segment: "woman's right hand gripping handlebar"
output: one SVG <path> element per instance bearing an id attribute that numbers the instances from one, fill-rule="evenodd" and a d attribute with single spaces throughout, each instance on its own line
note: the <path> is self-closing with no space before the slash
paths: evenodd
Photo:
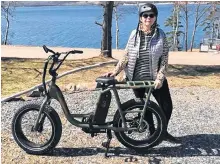
<path id="1" fill-rule="evenodd" d="M 116 73 L 112 72 L 108 72 L 102 75 L 104 77 L 115 77 L 116 75 Z"/>

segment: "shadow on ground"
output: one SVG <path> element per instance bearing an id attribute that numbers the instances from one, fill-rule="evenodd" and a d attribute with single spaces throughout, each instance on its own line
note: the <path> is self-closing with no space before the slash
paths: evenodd
<path id="1" fill-rule="evenodd" d="M 131 150 L 125 148 L 119 147 L 114 147 L 110 148 L 109 155 L 111 157 L 117 156 L 126 157 L 132 158 L 132 155 L 139 156 L 145 156 L 160 157 L 158 156 L 167 157 L 182 157 L 203 156 L 220 156 L 220 135 L 214 134 L 200 134 L 196 135 L 189 135 L 181 137 L 179 138 L 181 139 L 183 144 L 175 146 L 177 145 L 172 144 L 172 147 L 159 147 L 153 148 L 145 152 L 146 153 L 139 154 Z M 105 154 L 105 149 L 103 148 L 90 147 L 86 148 L 83 147 L 79 148 L 56 148 L 51 154 L 47 154 L 47 156 L 60 156 L 67 157 L 86 156 L 90 156 L 95 155 L 101 153 Z"/>

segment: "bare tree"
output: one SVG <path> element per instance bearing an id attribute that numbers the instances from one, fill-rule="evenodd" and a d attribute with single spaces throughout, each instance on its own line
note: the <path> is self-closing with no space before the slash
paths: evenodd
<path id="1" fill-rule="evenodd" d="M 116 49 L 118 49 L 119 43 L 119 27 L 118 22 L 119 16 L 117 10 L 117 6 L 114 6 L 114 10 L 116 25 Z"/>
<path id="2" fill-rule="evenodd" d="M 178 2 L 173 5 L 175 5 L 174 8 L 173 12 L 174 18 L 177 20 L 173 21 L 173 29 L 174 33 L 173 38 L 174 51 L 178 51 L 178 45 L 179 43 L 177 34 L 179 29 L 179 18 L 180 6 Z"/>
<path id="3" fill-rule="evenodd" d="M 116 28 L 116 49 L 120 48 L 119 47 L 119 31 L 120 31 L 119 27 L 119 23 L 118 23 L 120 18 L 124 16 L 123 15 L 127 14 L 128 13 L 133 14 L 131 13 L 135 13 L 136 15 L 137 9 L 139 6 L 138 2 L 136 2 L 137 6 L 133 7 L 134 6 L 130 6 L 128 10 L 127 8 L 118 9 L 120 4 L 123 4 L 123 1 L 115 1 L 114 4 L 114 12 L 115 18 L 116 24 L 115 22 Z"/>
<path id="4" fill-rule="evenodd" d="M 183 14 L 181 18 L 182 18 L 182 19 L 185 23 L 184 38 L 185 51 L 187 52 L 188 48 L 188 26 L 190 14 L 189 13 L 188 2 L 186 1 L 187 2 L 182 2 L 181 8 L 181 12 L 183 12 Z"/>
<path id="5" fill-rule="evenodd" d="M 103 36 L 102 34 L 101 49 L 101 56 L 108 57 L 112 57 L 112 37 L 111 33 L 112 21 L 112 17 L 114 1 L 106 1 L 101 4 L 102 5 L 104 9 L 104 13 L 103 18 L 104 16 L 103 22 L 102 24 L 97 22 L 95 22 L 96 24 L 101 26 L 102 28 Z"/>
<path id="6" fill-rule="evenodd" d="M 1 2 L 1 10 L 2 16 L 6 21 L 6 28 L 1 32 L 5 32 L 2 34 L 4 35 L 2 39 L 2 44 L 7 45 L 8 43 L 8 38 L 10 26 L 10 18 L 13 17 L 13 12 L 15 8 L 14 5 L 15 7 L 15 2 L 11 1 L 5 1 Z"/>
<path id="7" fill-rule="evenodd" d="M 211 7 L 210 5 L 208 6 L 201 7 L 201 2 L 198 2 L 194 5 L 196 5 L 195 16 L 194 25 L 193 29 L 191 42 L 190 47 L 190 49 L 191 53 L 194 45 L 194 40 L 196 32 L 198 26 L 201 25 L 202 21 L 203 23 L 202 17 L 203 19 L 205 15 L 208 11 L 209 13 L 209 11 Z"/>

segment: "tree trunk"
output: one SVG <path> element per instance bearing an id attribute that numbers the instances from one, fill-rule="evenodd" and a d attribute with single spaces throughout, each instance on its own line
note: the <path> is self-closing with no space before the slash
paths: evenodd
<path id="1" fill-rule="evenodd" d="M 217 39 L 220 39 L 220 19 L 217 25 Z"/>
<path id="2" fill-rule="evenodd" d="M 194 27 L 192 35 L 192 38 L 190 46 L 190 50 L 192 53 L 192 51 L 194 44 L 194 40 L 196 29 L 195 25 Z"/>
<path id="3" fill-rule="evenodd" d="M 9 24 L 9 10 L 10 4 L 8 1 L 8 5 L 6 9 L 6 11 L 5 15 L 6 13 L 5 18 L 7 23 L 6 28 L 5 35 L 3 43 L 5 45 L 7 45 L 8 38 L 9 28 L 10 27 Z"/>
<path id="4" fill-rule="evenodd" d="M 175 46 L 174 49 L 176 51 L 178 51 L 178 38 L 177 34 L 179 27 L 179 6 L 177 3 L 177 7 L 176 5 L 177 8 L 176 13 L 176 24 L 174 36 L 175 36 L 175 39 L 174 42 L 175 40 L 174 45 Z"/>
<path id="5" fill-rule="evenodd" d="M 196 9 L 196 14 L 194 26 L 192 34 L 192 37 L 190 47 L 190 49 L 191 53 L 194 45 L 194 40 L 197 26 L 198 22 L 198 16 L 199 12 L 198 14 L 200 5 L 198 4 L 197 8 Z"/>
<path id="6" fill-rule="evenodd" d="M 176 16 L 175 17 L 176 8 L 176 4 L 174 4 L 173 17 L 174 21 L 173 19 L 173 43 L 172 48 L 173 52 L 175 48 L 175 26 L 176 22 L 175 24 Z"/>
<path id="7" fill-rule="evenodd" d="M 188 7 L 186 3 L 185 6 L 185 16 L 186 20 L 185 25 L 185 50 L 187 53 L 188 47 Z"/>
<path id="8" fill-rule="evenodd" d="M 217 38 L 220 39 L 220 19 L 218 20 L 217 33 Z"/>
<path id="9" fill-rule="evenodd" d="M 174 29 L 173 34 L 173 51 L 178 51 L 178 37 L 177 35 L 179 27 L 179 5 L 177 2 L 174 7 L 174 11 L 173 14 L 175 21 L 173 21 L 173 31 Z"/>
<path id="10" fill-rule="evenodd" d="M 116 49 L 118 49 L 119 41 L 119 32 L 118 19 L 117 11 L 117 7 L 118 6 L 114 7 L 115 16 L 116 24 Z"/>
<path id="11" fill-rule="evenodd" d="M 104 7 L 104 18 L 102 27 L 103 29 L 102 43 L 101 48 L 101 53 L 102 51 L 101 55 L 105 57 L 112 57 L 112 37 L 111 33 L 112 21 L 112 17 L 113 7 L 114 1 L 110 1 L 106 2 L 106 3 Z"/>
<path id="12" fill-rule="evenodd" d="M 215 29 L 215 25 L 213 21 L 212 26 L 212 27 L 211 40 L 213 41 Z"/>

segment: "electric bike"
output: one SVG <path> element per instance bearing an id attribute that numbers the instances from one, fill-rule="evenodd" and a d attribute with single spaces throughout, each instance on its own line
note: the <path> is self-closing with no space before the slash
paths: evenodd
<path id="1" fill-rule="evenodd" d="M 43 46 L 44 51 L 52 53 L 47 59 L 44 66 L 43 77 L 42 79 L 43 87 L 38 88 L 44 97 L 41 104 L 37 103 L 31 102 L 21 107 L 15 114 L 12 121 L 12 134 L 17 144 L 26 152 L 32 154 L 44 154 L 51 151 L 58 143 L 62 134 L 62 126 L 60 118 L 56 110 L 51 107 L 51 100 L 54 99 L 59 102 L 66 118 L 71 124 L 80 128 L 86 133 L 89 133 L 93 137 L 100 133 L 107 133 L 107 142 L 103 142 L 102 146 L 106 148 L 105 156 L 107 157 L 107 155 L 112 137 L 112 130 L 118 140 L 118 141 L 126 147 L 134 150 L 138 152 L 142 152 L 159 144 L 163 140 L 167 126 L 166 123 L 166 118 L 160 107 L 150 99 L 151 94 L 155 86 L 153 81 L 133 81 L 119 82 L 113 77 L 98 77 L 96 80 L 97 84 L 97 88 L 100 92 L 97 102 L 94 106 L 95 108 L 93 112 L 80 114 L 71 114 L 67 104 L 60 88 L 56 85 L 57 71 L 69 54 L 83 53 L 83 51 L 75 50 L 60 53 Z M 121 103 L 118 92 L 119 89 L 133 89 L 135 88 L 147 88 L 146 97 L 145 99 L 131 99 L 124 103 Z M 108 121 L 106 119 L 113 94 L 117 104 L 117 109 L 112 120 Z M 52 78 L 50 83 L 46 86 L 45 78 L 48 71 Z M 152 114 L 153 124 L 148 122 L 150 121 L 145 118 L 147 114 Z M 63 53 L 65 56 L 60 59 Z M 50 66 L 49 70 L 47 69 L 49 64 Z"/>

